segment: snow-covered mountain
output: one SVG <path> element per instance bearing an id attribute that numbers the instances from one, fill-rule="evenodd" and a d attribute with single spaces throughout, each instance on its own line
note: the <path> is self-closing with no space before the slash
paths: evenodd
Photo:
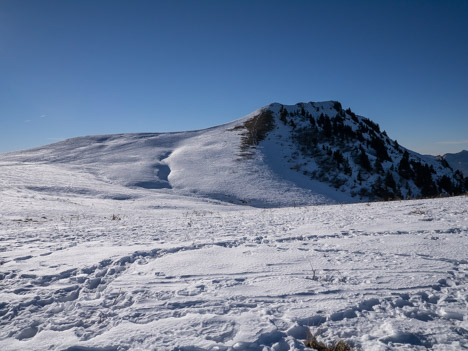
<path id="1" fill-rule="evenodd" d="M 447 162 L 454 170 L 458 170 L 463 173 L 464 177 L 468 177 L 468 151 L 466 150 L 462 150 L 461 152 L 457 153 L 450 153 L 443 155 L 443 157 Z"/>
<path id="2" fill-rule="evenodd" d="M 463 175 L 459 172 L 454 172 L 443 158 L 418 154 L 399 145 L 397 141 L 390 139 L 385 131 L 381 131 L 379 125 L 369 119 L 355 114 L 350 109 L 344 110 L 339 102 L 332 101 L 320 103 L 299 103 L 293 106 L 285 106 L 278 104 L 272 104 L 264 111 L 271 116 L 271 130 L 264 148 L 270 150 L 276 147 L 291 168 L 311 179 L 319 180 L 342 192 L 361 199 L 383 199 L 429 197 L 444 194 L 459 194 L 465 190 Z"/>
<path id="3" fill-rule="evenodd" d="M 396 145 L 371 122 L 331 102 L 290 106 L 273 104 L 234 122 L 207 130 L 164 134 L 133 134 L 81 137 L 34 149 L 0 155 L 0 351 L 71 350 L 290 351 L 309 351 L 312 340 L 331 346 L 340 340 L 357 350 L 468 350 L 468 260 L 468 196 L 407 201 L 271 208 L 257 208 L 243 205 L 272 206 L 358 201 L 377 179 L 391 172 L 398 191 L 406 182 L 414 197 L 421 190 L 417 182 L 430 179 L 439 192 L 444 175 L 453 183 L 458 178 L 436 158 L 424 157 Z M 429 177 L 423 178 L 425 170 L 434 168 Z M 384 183 L 388 192 L 394 188 Z"/>
<path id="4" fill-rule="evenodd" d="M 169 194 L 197 196 L 208 199 L 263 207 L 351 202 L 372 199 L 406 198 L 434 196 L 440 194 L 457 194 L 463 191 L 463 176 L 453 172 L 443 159 L 420 155 L 402 147 L 392 140 L 371 120 L 354 114 L 350 109 L 344 110 L 338 102 L 329 101 L 318 103 L 300 103 L 288 106 L 275 103 L 260 109 L 243 118 L 230 123 L 204 130 L 175 133 L 162 133 L 124 134 L 80 137 L 33 149 L 0 155 L 1 164 L 35 166 L 54 170 L 49 173 L 66 172 L 74 176 L 55 177 L 58 182 L 46 178 L 38 179 L 36 175 L 28 186 L 32 189 L 86 193 L 112 184 L 128 188 L 157 190 Z M 80 184 L 79 177 L 87 177 L 89 182 Z M 96 183 L 90 187 L 89 179 Z M 119 196 L 106 194 L 101 196 Z"/>

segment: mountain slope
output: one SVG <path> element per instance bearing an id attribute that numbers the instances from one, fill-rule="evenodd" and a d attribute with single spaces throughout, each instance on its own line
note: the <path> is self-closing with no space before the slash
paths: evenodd
<path id="1" fill-rule="evenodd" d="M 443 157 L 454 170 L 458 170 L 463 173 L 465 177 L 468 177 L 468 151 L 466 150 L 462 150 L 461 152 L 457 153 L 449 153 L 444 155 Z"/>
<path id="2" fill-rule="evenodd" d="M 462 174 L 451 169 L 444 159 L 431 156 L 424 156 L 406 149 L 388 137 L 385 131 L 381 131 L 377 124 L 366 118 L 355 114 L 350 109 L 344 110 L 338 102 L 331 101 L 320 103 L 301 103 L 291 106 L 272 104 L 268 109 L 272 120 L 276 125 L 269 134 L 267 140 L 259 142 L 269 156 L 270 160 L 283 158 L 290 168 L 305 176 L 303 183 L 308 179 L 318 180 L 356 198 L 365 199 L 384 199 L 426 197 L 436 196 L 442 194 L 458 194 L 464 191 L 464 180 Z"/>
<path id="3" fill-rule="evenodd" d="M 443 160 L 417 154 L 401 147 L 387 136 L 375 123 L 348 110 L 344 111 L 337 101 L 291 105 L 272 104 L 234 122 L 204 130 L 175 133 L 157 133 L 126 134 L 80 137 L 34 149 L 0 155 L 0 165 L 15 167 L 26 175 L 34 172 L 54 174 L 53 178 L 30 176 L 26 187 L 51 192 L 63 190 L 92 194 L 93 189 L 107 189 L 114 197 L 120 187 L 163 193 L 169 195 L 186 195 L 241 204 L 264 207 L 353 202 L 370 199 L 383 199 L 401 197 L 432 196 L 442 193 L 458 193 L 462 191 L 462 177 L 451 170 Z"/>

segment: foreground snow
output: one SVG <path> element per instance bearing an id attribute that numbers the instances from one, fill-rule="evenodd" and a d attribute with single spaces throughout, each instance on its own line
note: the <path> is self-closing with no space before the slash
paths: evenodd
<path id="1" fill-rule="evenodd" d="M 468 348 L 468 197 L 416 201 L 263 209 L 227 205 L 213 200 L 177 195 L 167 190 L 130 189 L 102 182 L 97 188 L 93 177 L 48 165 L 23 166 L 3 164 L 0 180 L 0 349 L 5 350 L 151 350 L 302 350 L 309 332 L 328 343 L 341 339 L 364 350 L 399 350 L 410 349 L 459 350 Z M 44 185 L 53 176 L 53 186 Z"/>

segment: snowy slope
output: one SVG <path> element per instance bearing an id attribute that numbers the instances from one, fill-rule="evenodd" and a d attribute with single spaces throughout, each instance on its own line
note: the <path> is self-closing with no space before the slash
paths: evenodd
<path id="1" fill-rule="evenodd" d="M 0 167 L 2 185 L 0 192 L 0 350 L 305 350 L 304 340 L 311 334 L 329 344 L 341 339 L 361 350 L 460 350 L 468 348 L 468 225 L 468 197 L 365 204 L 259 209 L 210 202 L 206 200 L 116 186 L 95 189 L 93 194 L 56 188 L 32 189 L 20 186 L 19 180 L 29 175 L 9 171 L 9 167 Z M 39 165 L 36 174 L 51 178 L 51 183 L 58 183 L 74 175 L 55 170 L 47 175 Z M 92 189 L 96 184 L 94 179 L 82 176 L 76 181 L 81 189 Z"/>
<path id="2" fill-rule="evenodd" d="M 354 199 L 395 199 L 437 196 L 443 194 L 460 194 L 466 191 L 463 175 L 453 171 L 442 158 L 418 154 L 399 145 L 396 141 L 389 138 L 385 131 L 381 131 L 379 125 L 364 117 L 356 115 L 349 108 L 344 110 L 339 102 L 330 101 L 321 103 L 313 102 L 291 105 L 271 104 L 268 109 L 275 127 L 268 133 L 267 140 L 257 143 L 270 155 L 269 159 L 278 161 L 279 154 L 284 161 L 278 168 L 296 170 L 296 179 L 301 179 L 301 184 L 310 184 L 311 180 L 327 184 Z"/>
<path id="3" fill-rule="evenodd" d="M 152 190 L 156 192 L 184 195 L 199 196 L 212 199 L 257 206 L 271 206 L 301 204 L 321 204 L 339 202 L 349 199 L 325 184 L 321 184 L 316 188 L 312 184 L 297 184 L 292 180 L 284 178 L 282 173 L 277 173 L 269 164 L 265 162 L 261 153 L 256 154 L 254 158 L 246 159 L 239 156 L 244 129 L 237 127 L 258 114 L 260 110 L 235 122 L 205 130 L 189 132 L 157 134 L 146 133 L 80 137 L 34 149 L 0 155 L 0 164 L 4 167 L 16 167 L 18 171 L 28 173 L 29 167 L 41 167 L 42 171 L 47 173 L 62 172 L 77 175 L 60 179 L 67 182 L 63 184 L 34 177 L 28 187 L 42 190 L 46 188 L 51 191 L 67 189 L 71 192 L 91 192 L 101 187 L 105 189 L 109 184 L 138 189 Z M 93 178 L 95 183 L 91 189 L 84 189 L 79 183 L 80 177 Z"/>
<path id="4" fill-rule="evenodd" d="M 468 150 L 463 150 L 459 153 L 445 154 L 443 157 L 449 164 L 453 169 L 461 171 L 464 175 L 466 177 L 468 177 Z"/>
<path id="5" fill-rule="evenodd" d="M 28 185 L 30 189 L 57 191 L 67 188 L 69 192 L 90 192 L 113 185 L 174 195 L 190 195 L 218 201 L 262 207 L 353 202 L 371 199 L 405 198 L 463 193 L 463 176 L 458 176 L 440 159 L 415 153 L 405 149 L 390 139 L 375 123 L 348 110 L 343 110 L 338 102 L 330 102 L 299 104 L 288 106 L 274 103 L 234 122 L 209 129 L 189 132 L 157 134 L 153 133 L 111 135 L 80 137 L 34 149 L 0 155 L 0 165 L 18 168 L 18 172 L 27 172 L 28 167 L 41 167 L 45 173 L 63 172 L 76 175 L 66 178 L 66 184 L 44 181 L 36 178 Z M 78 184 L 80 177 L 93 178 L 96 184 L 91 189 L 84 189 Z M 367 166 L 363 164 L 361 153 L 365 155 Z M 406 154 L 406 167 L 401 166 Z"/>

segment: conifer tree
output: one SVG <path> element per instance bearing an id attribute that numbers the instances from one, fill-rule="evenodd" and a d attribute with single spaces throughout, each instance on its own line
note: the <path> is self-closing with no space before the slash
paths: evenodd
<path id="1" fill-rule="evenodd" d="M 280 112 L 280 119 L 286 126 L 287 122 L 287 117 L 288 113 L 286 109 L 282 106 Z"/>
<path id="2" fill-rule="evenodd" d="M 396 183 L 394 179 L 391 171 L 387 171 L 384 182 L 386 186 L 394 190 L 395 192 L 396 188 Z"/>
<path id="3" fill-rule="evenodd" d="M 374 163 L 374 169 L 376 173 L 383 174 L 384 171 L 383 168 L 382 164 L 379 158 L 376 158 L 376 159 Z"/>
<path id="4" fill-rule="evenodd" d="M 406 179 L 411 179 L 413 176 L 413 172 L 410 166 L 409 159 L 409 154 L 407 150 L 405 150 L 403 154 L 403 156 L 399 163 L 398 168 L 398 172 L 400 176 Z"/>
<path id="5" fill-rule="evenodd" d="M 363 168 L 367 171 L 370 171 L 371 169 L 371 164 L 367 155 L 365 151 L 361 145 L 360 148 L 360 152 L 359 156 L 358 161 L 362 168 Z"/>

